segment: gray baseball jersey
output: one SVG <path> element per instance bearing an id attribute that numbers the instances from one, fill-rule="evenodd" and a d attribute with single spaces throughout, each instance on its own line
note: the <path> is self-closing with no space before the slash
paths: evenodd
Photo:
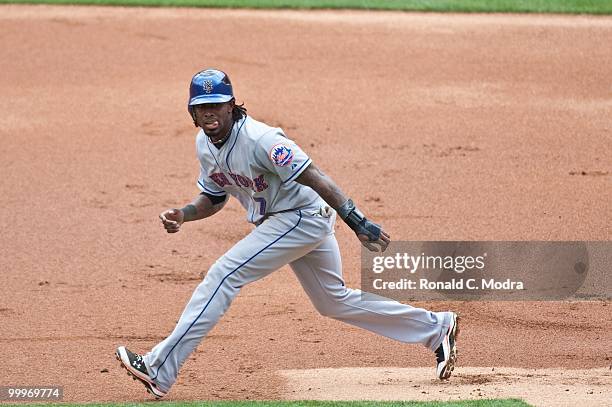
<path id="1" fill-rule="evenodd" d="M 248 116 L 234 123 L 230 137 L 219 150 L 201 129 L 196 138 L 197 156 L 200 162 L 200 175 L 197 183 L 200 190 L 209 194 L 221 196 L 228 193 L 236 198 L 247 211 L 247 220 L 252 223 L 256 223 L 262 219 L 266 213 L 274 213 L 308 206 L 318 199 L 318 194 L 313 190 L 294 181 L 310 164 L 311 160 L 297 144 L 286 137 L 281 129 L 271 127 Z"/>

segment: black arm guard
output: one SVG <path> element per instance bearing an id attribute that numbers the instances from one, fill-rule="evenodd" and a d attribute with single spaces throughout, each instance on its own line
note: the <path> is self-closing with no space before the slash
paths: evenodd
<path id="1" fill-rule="evenodd" d="M 368 221 L 361 211 L 357 209 L 352 200 L 349 199 L 337 209 L 339 215 L 352 230 L 358 235 L 362 234 L 367 236 L 370 241 L 376 241 L 380 239 L 381 233 L 381 228 L 378 224 Z"/>

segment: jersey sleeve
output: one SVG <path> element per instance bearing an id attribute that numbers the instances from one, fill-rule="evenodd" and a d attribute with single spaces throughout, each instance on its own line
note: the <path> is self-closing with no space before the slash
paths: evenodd
<path id="1" fill-rule="evenodd" d="M 287 183 L 296 179 L 309 165 L 312 161 L 304 151 L 293 141 L 289 139 L 278 128 L 276 131 L 272 131 L 262 136 L 258 143 L 256 150 L 256 156 L 259 163 L 271 172 L 275 173 L 279 176 L 283 183 Z"/>
<path id="2" fill-rule="evenodd" d="M 200 174 L 197 181 L 197 185 L 201 192 L 212 195 L 217 196 L 221 196 L 226 195 L 226 192 L 222 189 L 208 176 L 206 171 L 200 166 Z"/>

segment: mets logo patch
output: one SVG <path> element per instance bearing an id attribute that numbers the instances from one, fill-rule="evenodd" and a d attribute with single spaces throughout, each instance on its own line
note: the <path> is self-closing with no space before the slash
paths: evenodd
<path id="1" fill-rule="evenodd" d="M 294 153 L 293 153 L 292 149 L 284 144 L 280 143 L 275 145 L 274 145 L 270 151 L 270 158 L 275 165 L 280 166 L 286 166 L 290 164 L 294 157 Z"/>
<path id="2" fill-rule="evenodd" d="M 212 93 L 213 89 L 213 84 L 212 80 L 204 80 L 203 82 L 203 86 L 205 93 L 209 94 Z"/>

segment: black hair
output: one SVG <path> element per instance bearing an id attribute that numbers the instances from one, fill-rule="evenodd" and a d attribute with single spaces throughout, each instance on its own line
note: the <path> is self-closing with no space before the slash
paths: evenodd
<path id="1" fill-rule="evenodd" d="M 235 104 L 232 111 L 232 117 L 234 121 L 236 121 L 240 120 L 247 115 L 247 110 L 244 106 L 244 103 L 243 103 L 239 105 Z"/>

